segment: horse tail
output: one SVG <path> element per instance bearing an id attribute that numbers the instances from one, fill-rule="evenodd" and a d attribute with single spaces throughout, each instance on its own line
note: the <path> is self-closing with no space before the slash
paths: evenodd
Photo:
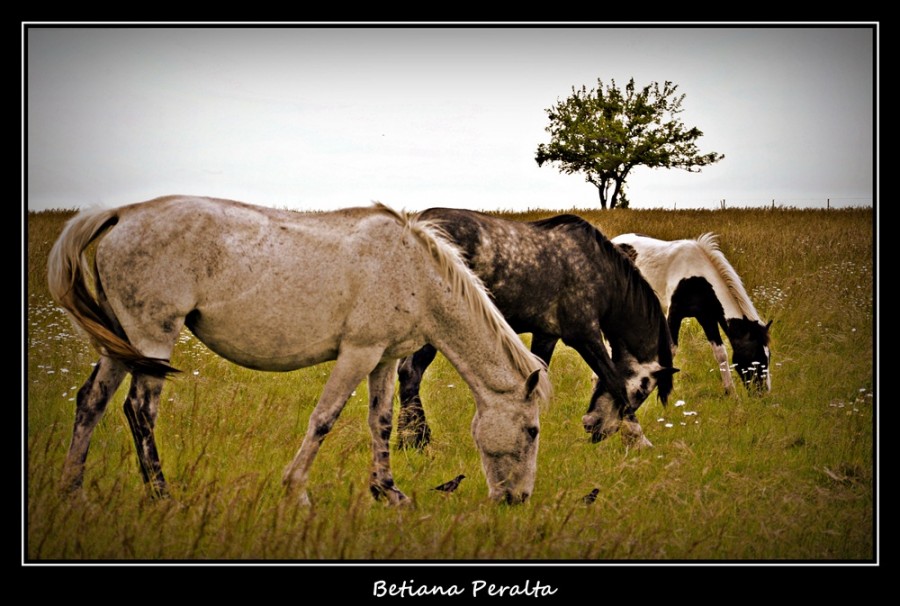
<path id="1" fill-rule="evenodd" d="M 119 209 L 98 209 L 79 213 L 68 222 L 50 252 L 48 260 L 48 288 L 53 299 L 65 309 L 73 320 L 87 335 L 93 345 L 101 354 L 122 362 L 131 372 L 162 377 L 179 371 L 163 360 L 146 356 L 130 343 L 114 316 L 101 305 L 100 298 L 102 287 L 95 263 L 92 270 L 84 251 L 107 229 L 119 221 Z M 91 276 L 97 295 L 92 293 L 87 278 Z"/>

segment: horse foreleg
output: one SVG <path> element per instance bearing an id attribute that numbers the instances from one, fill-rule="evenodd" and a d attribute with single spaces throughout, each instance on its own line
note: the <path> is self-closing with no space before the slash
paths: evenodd
<path id="1" fill-rule="evenodd" d="M 153 432 L 158 414 L 159 401 L 165 378 L 142 375 L 133 375 L 131 386 L 124 405 L 124 412 L 132 433 L 143 478 L 153 497 L 169 497 L 168 488 L 161 469 L 161 465 Z"/>
<path id="2" fill-rule="evenodd" d="M 531 349 L 532 353 L 540 358 L 549 367 L 552 355 L 559 340 L 558 337 L 542 333 L 533 333 Z"/>
<path id="3" fill-rule="evenodd" d="M 377 366 L 384 350 L 380 348 L 359 349 L 345 346 L 341 351 L 309 420 L 307 431 L 299 449 L 292 461 L 285 470 L 282 482 L 290 493 L 295 495 L 301 505 L 308 505 L 310 501 L 306 487 L 310 468 L 325 437 L 330 431 L 356 386 Z"/>
<path id="4" fill-rule="evenodd" d="M 369 404 L 368 421 L 372 435 L 373 465 L 370 480 L 370 489 L 376 500 L 384 495 L 393 506 L 402 503 L 408 499 L 395 485 L 390 467 L 390 453 L 389 444 L 392 431 L 392 402 L 397 365 L 397 360 L 381 362 L 368 376 Z"/>
<path id="5" fill-rule="evenodd" d="M 706 316 L 698 319 L 711 347 L 720 372 L 726 394 L 734 394 L 734 387 L 732 377 L 731 368 L 728 361 L 727 351 L 723 343 L 719 330 L 719 325 L 715 318 Z"/>
<path id="6" fill-rule="evenodd" d="M 628 415 L 623 419 L 620 431 L 623 442 L 627 448 L 633 448 L 637 450 L 654 447 L 653 445 L 645 435 L 642 428 L 634 414 L 633 413 Z"/>
<path id="7" fill-rule="evenodd" d="M 728 360 L 726 348 L 722 342 L 717 343 L 710 340 L 710 344 L 722 378 L 726 394 L 734 394 L 734 388 L 731 370 Z"/>
<path id="8" fill-rule="evenodd" d="M 93 431 L 102 416 L 111 397 L 121 383 L 127 371 L 122 364 L 110 358 L 102 357 L 94 368 L 90 376 L 78 392 L 76 400 L 76 412 L 72 438 L 64 466 L 61 485 L 64 491 L 75 491 L 82 487 L 84 467 Z"/>
<path id="9" fill-rule="evenodd" d="M 409 447 L 422 448 L 430 442 L 431 430 L 427 423 L 423 406 L 420 397 L 420 387 L 424 373 L 436 356 L 437 350 L 432 346 L 427 344 L 412 355 L 402 360 L 398 370 L 398 375 L 400 387 L 400 408 L 398 418 L 398 446 L 405 448 Z"/>

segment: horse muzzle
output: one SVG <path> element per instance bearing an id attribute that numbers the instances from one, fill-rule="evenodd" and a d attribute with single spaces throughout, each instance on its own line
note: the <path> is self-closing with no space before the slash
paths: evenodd
<path id="1" fill-rule="evenodd" d="M 615 433 L 619 427 L 617 423 L 614 428 L 610 428 L 608 423 L 604 423 L 604 419 L 595 414 L 589 413 L 582 417 L 582 422 L 585 432 L 591 434 L 591 442 L 596 443 L 600 442 Z"/>

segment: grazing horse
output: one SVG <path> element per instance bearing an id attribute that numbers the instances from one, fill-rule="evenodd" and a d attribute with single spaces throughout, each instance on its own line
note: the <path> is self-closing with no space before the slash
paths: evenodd
<path id="1" fill-rule="evenodd" d="M 618 431 L 624 419 L 623 437 L 630 445 L 650 446 L 635 419 L 634 412 L 656 387 L 664 404 L 672 388 L 672 344 L 665 315 L 654 291 L 627 257 L 590 223 L 575 215 L 562 215 L 534 222 L 507 220 L 472 211 L 435 208 L 424 211 L 421 216 L 439 225 L 450 239 L 460 247 L 466 262 L 487 287 L 499 309 L 516 332 L 532 332 L 532 351 L 548 364 L 559 339 L 577 351 L 598 377 L 583 424 L 594 443 Z M 400 363 L 399 377 L 401 398 L 398 428 L 401 445 L 421 447 L 429 442 L 430 434 L 419 393 L 422 375 L 435 356 L 435 347 L 428 345 Z M 603 339 L 610 344 L 612 357 Z"/>
<path id="2" fill-rule="evenodd" d="M 307 215 L 212 198 L 166 197 L 115 209 L 84 212 L 70 220 L 50 253 L 48 268 L 50 292 L 89 337 L 102 356 L 78 394 L 73 434 L 63 473 L 64 488 L 80 488 L 91 435 L 110 398 L 127 373 L 133 375 L 124 408 L 132 432 L 144 481 L 154 496 L 168 495 L 153 433 L 165 377 L 176 371 L 168 362 L 183 325 L 216 354 L 246 368 L 286 372 L 331 360 L 336 361 L 312 414 L 301 447 L 283 475 L 284 485 L 303 504 L 308 504 L 307 477 L 316 454 L 356 386 L 368 376 L 373 461 L 369 484 L 373 496 L 397 505 L 407 498 L 394 484 L 389 459 L 393 391 L 399 359 L 432 342 L 449 358 L 472 390 L 477 405 L 472 428 L 492 500 L 522 503 L 534 489 L 539 438 L 539 404 L 550 395 L 545 365 L 527 350 L 490 300 L 481 282 L 465 265 L 457 248 L 445 240 L 429 221 L 378 206 Z M 84 250 L 98 238 L 92 268 Z"/>
<path id="3" fill-rule="evenodd" d="M 630 256 L 658 294 L 664 307 L 668 310 L 668 320 L 673 342 L 677 346 L 680 327 L 684 318 L 696 318 L 710 343 L 727 393 L 733 392 L 732 372 L 718 327 L 724 331 L 732 347 L 734 365 L 742 381 L 751 394 L 771 390 L 769 331 L 772 322 L 765 323 L 761 320 L 738 275 L 719 248 L 715 234 L 707 233 L 694 240 L 664 241 L 636 234 L 624 234 L 611 239 Z"/>

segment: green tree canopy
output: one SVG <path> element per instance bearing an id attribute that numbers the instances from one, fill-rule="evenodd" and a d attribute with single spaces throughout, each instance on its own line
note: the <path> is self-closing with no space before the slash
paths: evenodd
<path id="1" fill-rule="evenodd" d="M 641 165 L 653 168 L 678 168 L 697 173 L 702 167 L 723 159 L 724 155 L 714 152 L 700 154 L 696 142 L 703 134 L 698 128 L 686 128 L 677 115 L 681 113 L 684 94 L 676 96 L 677 86 L 667 80 L 661 88 L 656 81 L 637 91 L 632 78 L 622 91 L 612 79 L 607 87 L 599 78 L 596 89 L 572 88 L 572 95 L 546 110 L 551 123 L 545 128 L 551 137 L 550 142 L 538 145 L 535 159 L 540 167 L 546 162 L 557 164 L 560 171 L 567 174 L 584 173 L 586 181 L 597 187 L 602 208 L 628 205 L 624 194 L 625 181 L 633 167 Z"/>

